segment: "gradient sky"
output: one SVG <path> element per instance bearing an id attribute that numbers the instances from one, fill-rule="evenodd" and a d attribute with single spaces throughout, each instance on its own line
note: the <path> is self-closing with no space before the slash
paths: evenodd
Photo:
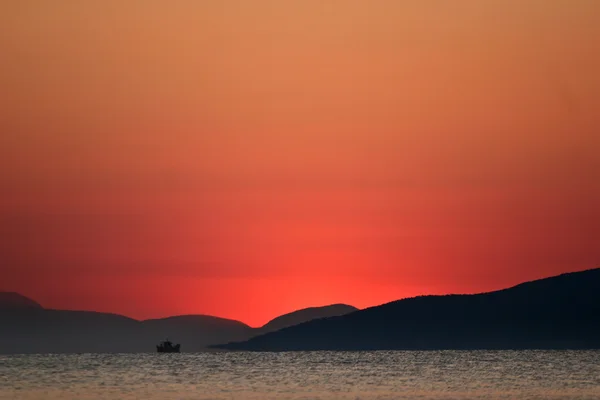
<path id="1" fill-rule="evenodd" d="M 258 325 L 279 314 L 303 307 L 339 302 L 365 307 L 417 294 L 488 291 L 539 277 L 600 266 L 600 2 L 596 0 L 286 0 L 208 1 L 99 0 L 3 0 L 0 7 L 0 289 L 22 292 L 49 307 L 117 312 L 139 318 L 189 313 L 214 314 Z"/>

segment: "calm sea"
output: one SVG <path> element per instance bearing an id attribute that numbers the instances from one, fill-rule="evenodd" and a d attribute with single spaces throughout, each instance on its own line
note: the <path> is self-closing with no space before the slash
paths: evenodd
<path id="1" fill-rule="evenodd" d="M 133 399 L 156 400 L 183 399 L 470 399 L 600 399 L 600 351 L 499 351 L 381 352 L 226 353 L 107 355 L 40 355 L 0 356 L 0 399 L 22 400 L 37 399 Z"/>

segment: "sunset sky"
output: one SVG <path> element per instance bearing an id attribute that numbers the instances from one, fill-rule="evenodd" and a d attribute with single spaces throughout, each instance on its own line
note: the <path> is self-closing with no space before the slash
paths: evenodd
<path id="1" fill-rule="evenodd" d="M 600 0 L 205 0 L 52 0 L 3 0 L 0 9 L 0 290 L 18 291 L 50 307 L 115 312 L 138 318 L 197 313 L 216 315 L 258 325 L 279 314 L 303 307 L 343 302 L 362 308 L 417 294 L 468 293 L 501 288 L 535 278 L 600 266 Z"/>

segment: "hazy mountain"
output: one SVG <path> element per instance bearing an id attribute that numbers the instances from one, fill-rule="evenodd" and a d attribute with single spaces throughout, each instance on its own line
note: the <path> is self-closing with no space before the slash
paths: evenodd
<path id="1" fill-rule="evenodd" d="M 154 347 L 159 339 L 169 338 L 178 343 L 182 343 L 182 351 L 189 352 L 194 352 L 204 350 L 208 345 L 220 342 L 225 338 L 232 338 L 231 341 L 241 340 L 245 340 L 255 335 L 253 328 L 241 322 L 212 316 L 198 315 L 188 315 L 157 319 L 141 321 L 147 342 L 148 343 L 144 343 L 144 350 L 138 351 L 153 351 Z"/>
<path id="2" fill-rule="evenodd" d="M 256 337 L 244 342 L 216 346 L 223 349 L 265 351 L 298 350 L 363 350 L 386 349 L 451 349 L 600 348 L 600 268 L 525 283 L 511 288 L 494 292 L 470 295 L 425 296 L 401 300 L 341 316 L 316 320 Z"/>
<path id="3" fill-rule="evenodd" d="M 292 312 L 275 318 L 259 329 L 263 333 L 267 333 L 303 323 L 311 320 L 329 317 L 344 315 L 359 310 L 353 306 L 342 304 L 335 304 L 327 306 L 307 308 Z"/>
<path id="4" fill-rule="evenodd" d="M 0 353 L 100 353 L 153 352 L 159 341 L 168 337 L 182 344 L 182 351 L 188 352 L 199 351 L 210 345 L 224 340 L 229 341 L 244 340 L 253 336 L 253 329 L 241 322 L 208 316 L 182 316 L 144 321 L 139 321 L 119 315 L 94 312 L 38 309 L 0 310 Z"/>
<path id="5" fill-rule="evenodd" d="M 42 309 L 42 306 L 38 303 L 28 298 L 17 293 L 11 292 L 0 292 L 0 309 L 4 310 L 9 309 L 29 309 L 31 308 L 36 309 Z"/>
<path id="6" fill-rule="evenodd" d="M 261 328 L 252 328 L 242 322 L 205 315 L 189 315 L 141 321 L 115 314 L 84 311 L 75 311 L 44 309 L 40 304 L 19 294 L 0 292 L 0 353 L 89 353 L 153 352 L 157 343 L 166 338 L 182 344 L 182 352 L 192 352 L 204 350 L 210 345 L 225 342 L 246 340 L 259 334 L 274 330 L 281 326 L 287 326 L 326 316 L 337 315 L 357 309 L 349 306 L 339 305 L 312 308 L 291 313 L 277 318 Z"/>
<path id="7" fill-rule="evenodd" d="M 118 315 L 83 311 L 73 311 L 38 309 L 28 309 L 28 310 L 0 312 L 0 353 L 46 353 L 116 352 L 130 351 L 135 348 L 136 342 L 142 333 L 140 323 L 135 320 Z"/>

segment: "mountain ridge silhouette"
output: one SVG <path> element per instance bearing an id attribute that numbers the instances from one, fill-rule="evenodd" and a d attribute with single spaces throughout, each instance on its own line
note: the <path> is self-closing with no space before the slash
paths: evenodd
<path id="1" fill-rule="evenodd" d="M 241 321 L 208 315 L 178 315 L 155 319 L 139 320 L 118 314 L 92 311 L 48 309 L 28 297 L 12 292 L 0 292 L 0 354 L 15 353 L 121 353 L 153 351 L 159 341 L 168 337 L 181 343 L 183 352 L 194 352 L 207 350 L 209 345 L 229 341 L 245 340 L 257 335 L 274 330 L 273 322 L 283 318 L 287 326 L 326 316 L 335 315 L 356 310 L 353 306 L 334 305 L 297 310 L 277 317 L 260 327 L 254 329 Z"/>
<path id="2" fill-rule="evenodd" d="M 39 303 L 27 297 L 15 292 L 7 292 L 0 291 L 0 309 L 26 309 L 31 308 L 40 309 L 44 308 Z"/>
<path id="3" fill-rule="evenodd" d="M 342 315 L 360 310 L 358 308 L 345 304 L 338 303 L 319 307 L 309 307 L 297 310 L 274 318 L 259 328 L 261 331 L 266 332 L 275 331 L 304 322 L 311 320 Z"/>
<path id="4" fill-rule="evenodd" d="M 260 351 L 361 350 L 431 350 L 454 349 L 571 349 L 600 348 L 600 267 L 526 282 L 508 288 L 486 293 L 463 295 L 422 296 L 399 300 L 344 315 L 310 321 L 252 338 L 246 341 L 213 346 L 218 349 Z"/>

